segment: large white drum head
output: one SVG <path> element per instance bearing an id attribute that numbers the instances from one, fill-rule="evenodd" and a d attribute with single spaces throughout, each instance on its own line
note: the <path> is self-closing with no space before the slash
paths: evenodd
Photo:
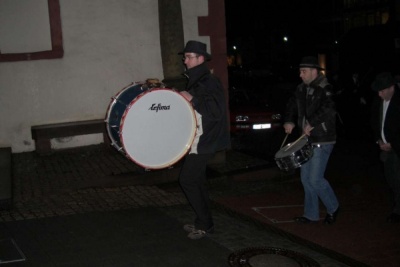
<path id="1" fill-rule="evenodd" d="M 168 89 L 153 89 L 141 95 L 134 99 L 126 110 L 123 116 L 123 121 L 120 135 L 127 157 L 139 165 L 148 169 L 158 169 L 168 167 L 180 160 L 188 151 L 194 139 L 196 128 L 196 120 L 194 111 L 191 105 L 185 98 L 175 91 Z"/>

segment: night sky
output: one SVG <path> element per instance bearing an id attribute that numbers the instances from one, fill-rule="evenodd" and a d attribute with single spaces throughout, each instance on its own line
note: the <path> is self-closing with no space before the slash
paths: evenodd
<path id="1" fill-rule="evenodd" d="M 262 61 L 271 61 L 271 51 L 282 54 L 281 58 L 285 57 L 285 60 L 289 62 L 298 62 L 300 56 L 316 54 L 322 50 L 328 45 L 332 45 L 336 37 L 333 28 L 333 23 L 331 19 L 332 6 L 330 5 L 331 1 L 317 0 L 298 1 L 294 0 L 266 1 L 254 0 L 225 0 L 228 53 L 232 52 L 231 47 L 236 44 L 244 58 L 244 64 L 252 65 L 258 65 Z M 288 36 L 288 42 L 283 42 L 283 36 Z"/>

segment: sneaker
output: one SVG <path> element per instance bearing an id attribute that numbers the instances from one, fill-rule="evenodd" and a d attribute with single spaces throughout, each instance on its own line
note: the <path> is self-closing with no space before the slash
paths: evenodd
<path id="1" fill-rule="evenodd" d="M 187 237 L 190 239 L 195 240 L 200 239 L 206 236 L 207 234 L 207 232 L 203 230 L 200 230 L 197 229 L 193 230 L 193 231 L 189 233 Z"/>
<path id="2" fill-rule="evenodd" d="M 195 226 L 190 224 L 187 224 L 183 226 L 183 228 L 186 232 L 190 232 L 189 233 L 194 231 L 195 230 L 196 230 Z"/>
<path id="3" fill-rule="evenodd" d="M 188 236 L 188 238 L 193 239 L 199 239 L 209 234 L 214 232 L 214 228 L 213 226 L 207 230 L 196 229 L 196 227 L 195 226 L 190 224 L 185 224 L 183 228 L 185 231 L 189 233 Z"/>

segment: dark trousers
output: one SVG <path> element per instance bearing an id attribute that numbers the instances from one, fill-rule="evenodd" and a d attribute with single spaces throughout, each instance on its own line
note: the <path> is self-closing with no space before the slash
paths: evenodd
<path id="1" fill-rule="evenodd" d="M 389 152 L 382 152 L 386 154 L 385 158 L 381 154 L 381 158 L 384 158 L 384 170 L 386 180 L 391 190 L 391 194 L 390 199 L 392 201 L 393 205 L 393 213 L 399 214 L 400 216 L 400 157 L 393 151 Z"/>
<path id="2" fill-rule="evenodd" d="M 213 221 L 210 209 L 210 201 L 207 187 L 206 186 L 206 168 L 208 160 L 212 158 L 214 154 L 188 154 L 185 159 L 180 174 L 179 181 L 183 191 L 186 196 L 196 215 L 194 223 L 197 229 L 208 230 L 213 226 Z"/>

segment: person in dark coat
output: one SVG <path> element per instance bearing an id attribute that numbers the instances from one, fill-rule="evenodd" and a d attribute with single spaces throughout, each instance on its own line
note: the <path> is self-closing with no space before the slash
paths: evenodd
<path id="1" fill-rule="evenodd" d="M 313 147 L 313 156 L 305 163 L 301 167 L 301 180 L 304 190 L 305 195 L 304 200 L 304 212 L 302 216 L 295 217 L 294 221 L 301 224 L 305 224 L 318 222 L 320 218 L 319 211 L 319 200 L 326 206 L 327 213 L 323 223 L 327 224 L 331 224 L 335 223 L 339 210 L 339 202 L 330 184 L 324 176 L 328 160 L 336 142 L 336 113 L 335 104 L 332 98 L 332 87 L 328 82 L 326 77 L 320 71 L 323 69 L 319 66 L 317 58 L 308 56 L 303 58 L 300 64 L 300 76 L 303 82 L 297 87 L 292 98 L 288 102 L 284 121 L 284 129 L 287 134 L 291 134 L 296 125 L 300 132 L 306 136 Z"/>
<path id="2" fill-rule="evenodd" d="M 391 191 L 390 200 L 392 201 L 393 205 L 391 213 L 386 220 L 389 222 L 396 223 L 400 222 L 400 97 L 397 86 L 395 84 L 395 80 L 390 72 L 383 72 L 378 74 L 371 86 L 373 91 L 378 93 L 379 98 L 377 98 L 372 107 L 372 118 L 371 116 L 374 137 L 381 151 L 380 158 L 383 162 L 384 166 L 384 174 Z"/>
<path id="3" fill-rule="evenodd" d="M 195 139 L 192 144 L 189 153 L 185 158 L 180 174 L 179 181 L 183 191 L 186 196 L 196 215 L 194 223 L 184 225 L 184 230 L 189 232 L 188 238 L 193 239 L 199 239 L 214 231 L 214 224 L 209 205 L 210 200 L 206 186 L 206 171 L 207 161 L 211 159 L 217 151 L 221 151 L 228 148 L 230 143 L 227 112 L 227 105 L 223 88 L 218 78 L 212 74 L 206 64 L 206 61 L 211 59 L 211 55 L 207 53 L 206 44 L 196 41 L 188 41 L 182 52 L 184 64 L 186 65 L 187 70 L 184 74 L 188 79 L 186 90 L 181 92 L 184 97 L 193 104 L 197 120 L 197 129 Z"/>

